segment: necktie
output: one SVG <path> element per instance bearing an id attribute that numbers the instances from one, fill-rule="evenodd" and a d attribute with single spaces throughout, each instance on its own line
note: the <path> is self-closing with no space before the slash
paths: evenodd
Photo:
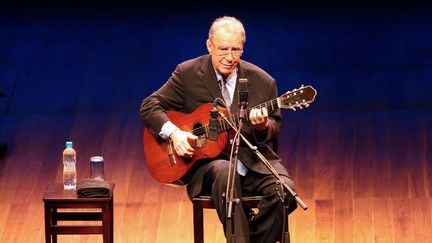
<path id="1" fill-rule="evenodd" d="M 226 79 L 221 79 L 220 82 L 221 91 L 224 99 L 227 106 L 228 111 L 230 109 L 231 101 L 230 95 L 228 90 L 226 86 L 227 84 L 227 83 Z"/>

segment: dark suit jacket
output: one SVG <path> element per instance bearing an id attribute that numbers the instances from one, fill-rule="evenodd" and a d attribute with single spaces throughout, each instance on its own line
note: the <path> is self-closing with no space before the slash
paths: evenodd
<path id="1" fill-rule="evenodd" d="M 184 62 L 178 65 L 168 80 L 162 87 L 147 98 L 142 101 L 141 108 L 141 117 L 155 137 L 159 135 L 162 125 L 169 120 L 163 111 L 170 110 L 177 110 L 185 113 L 189 113 L 193 111 L 203 104 L 207 103 L 211 103 L 218 97 L 223 97 L 219 88 L 216 76 L 211 60 L 211 56 L 207 54 Z M 238 74 L 238 78 L 248 78 L 249 103 L 248 108 L 268 101 L 277 97 L 277 87 L 274 79 L 262 69 L 246 61 L 240 60 Z M 272 140 L 278 134 L 280 129 L 281 113 L 278 108 L 269 115 L 269 126 L 267 130 L 263 132 L 258 132 L 254 130 L 251 124 L 245 123 L 242 134 L 252 143 L 258 146 L 261 152 L 280 173 L 286 174 L 286 170 L 280 163 L 280 159 L 271 149 L 264 145 Z M 249 149 L 242 145 L 239 151 L 239 159 L 250 169 L 258 173 L 271 174 L 268 170 Z M 234 114 L 238 112 L 238 86 L 237 84 L 230 111 Z"/>

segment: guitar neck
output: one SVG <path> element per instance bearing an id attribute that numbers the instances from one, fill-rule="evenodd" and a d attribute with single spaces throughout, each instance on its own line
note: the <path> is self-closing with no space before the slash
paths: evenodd
<path id="1" fill-rule="evenodd" d="M 271 100 L 261 104 L 254 106 L 250 108 L 245 111 L 245 120 L 249 122 L 249 117 L 250 111 L 254 108 L 263 108 L 265 107 L 269 113 L 279 108 L 278 102 L 278 98 Z M 227 131 L 231 129 L 230 125 L 223 119 L 219 121 L 219 127 L 218 131 L 219 133 Z M 231 115 L 228 119 L 233 122 L 236 127 L 239 123 L 240 118 L 238 113 Z M 206 125 L 206 131 L 208 131 L 208 125 Z"/>
<path id="2" fill-rule="evenodd" d="M 308 107 L 310 103 L 314 102 L 317 93 L 315 89 L 311 86 L 302 86 L 301 87 L 285 93 L 279 97 L 258 105 L 254 106 L 250 108 L 245 111 L 245 120 L 249 122 L 249 117 L 250 111 L 254 108 L 263 108 L 265 107 L 268 111 L 270 113 L 279 108 L 296 110 L 298 108 Z M 231 128 L 227 121 L 226 122 L 225 119 L 219 120 L 218 134 L 219 133 L 230 130 Z M 228 120 L 236 126 L 239 124 L 239 113 L 229 116 Z M 204 130 L 207 138 L 208 138 L 209 128 L 209 124 L 203 125 L 204 129 L 201 126 L 197 131 L 197 135 L 201 135 L 203 130 Z"/>

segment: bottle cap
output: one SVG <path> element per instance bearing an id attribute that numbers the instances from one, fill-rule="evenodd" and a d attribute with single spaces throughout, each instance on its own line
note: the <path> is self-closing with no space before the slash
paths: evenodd
<path id="1" fill-rule="evenodd" d="M 73 146 L 73 142 L 71 141 L 67 141 L 66 144 L 66 148 L 72 148 Z"/>

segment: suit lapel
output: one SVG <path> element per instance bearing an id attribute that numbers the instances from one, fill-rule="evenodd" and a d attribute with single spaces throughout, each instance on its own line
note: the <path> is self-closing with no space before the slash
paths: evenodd
<path id="1" fill-rule="evenodd" d="M 210 58 L 206 59 L 208 60 L 203 62 L 201 69 L 201 73 L 200 78 L 203 83 L 207 88 L 209 90 L 213 100 L 217 98 L 218 97 L 222 97 L 222 95 L 216 78 L 216 74 L 214 72 L 213 65 L 212 67 L 210 55 L 207 56 Z"/>

